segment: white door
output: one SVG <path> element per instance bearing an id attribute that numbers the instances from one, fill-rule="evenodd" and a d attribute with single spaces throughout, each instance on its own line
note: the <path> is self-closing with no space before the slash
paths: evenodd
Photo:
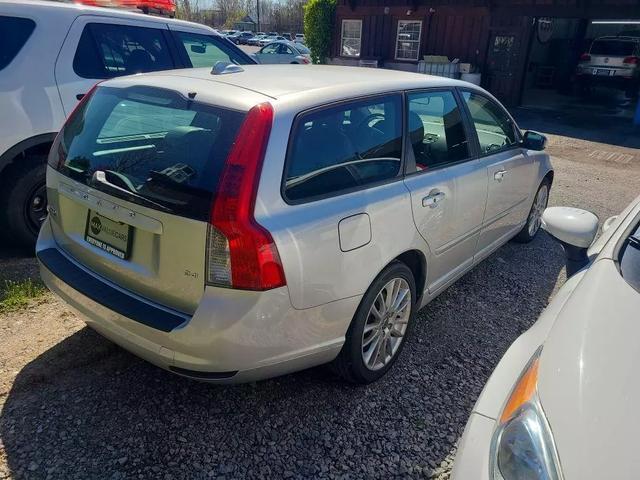
<path id="1" fill-rule="evenodd" d="M 478 258 L 482 257 L 507 240 L 518 231 L 526 220 L 530 206 L 530 198 L 535 177 L 533 159 L 526 154 L 520 143 L 520 136 L 513 121 L 504 108 L 490 98 L 475 92 L 463 91 L 462 95 L 467 107 L 477 135 L 481 157 L 487 166 L 488 192 L 482 232 L 478 244 Z"/>
<path id="2" fill-rule="evenodd" d="M 468 140 L 468 130 L 465 126 L 461 109 L 452 91 L 435 91 L 413 92 L 407 93 L 408 129 L 409 142 L 405 182 L 411 194 L 412 210 L 416 227 L 429 246 L 430 256 L 427 260 L 427 286 L 431 292 L 436 292 L 460 275 L 472 265 L 483 218 L 487 191 L 487 177 L 486 165 L 480 160 L 474 159 L 473 150 Z"/>
<path id="3" fill-rule="evenodd" d="M 167 25 L 163 23 L 141 20 L 130 20 L 89 15 L 82 15 L 77 18 L 71 27 L 56 63 L 55 72 L 58 89 L 66 116 L 70 113 L 78 102 L 98 81 L 119 76 L 142 72 L 172 69 L 176 67 L 166 39 Z"/>

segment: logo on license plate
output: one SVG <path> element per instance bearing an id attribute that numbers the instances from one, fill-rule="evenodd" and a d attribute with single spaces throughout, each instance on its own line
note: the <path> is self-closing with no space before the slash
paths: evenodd
<path id="1" fill-rule="evenodd" d="M 97 235 L 101 232 L 102 228 L 102 224 L 99 218 L 95 216 L 91 219 L 90 223 L 90 227 L 92 234 Z"/>

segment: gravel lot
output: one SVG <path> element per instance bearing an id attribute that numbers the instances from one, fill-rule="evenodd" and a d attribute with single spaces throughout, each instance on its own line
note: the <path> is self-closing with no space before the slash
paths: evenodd
<path id="1" fill-rule="evenodd" d="M 457 446 L 469 413 L 489 374 L 512 341 L 532 324 L 565 279 L 562 250 L 544 234 L 527 246 L 508 244 L 420 312 L 416 331 L 391 375 L 368 388 L 345 385 L 321 368 L 253 384 L 234 386 L 213 386 L 182 379 L 160 370 L 131 355 L 83 326 L 80 320 L 50 294 L 21 312 L 0 316 L 0 478 L 163 478 L 387 478 L 391 476 L 447 479 Z M 637 138 L 609 126 L 592 132 L 569 120 L 523 112 L 519 113 L 521 126 L 551 133 L 549 150 L 555 157 L 556 177 L 550 203 L 590 208 L 603 219 L 618 212 L 640 192 L 640 147 Z M 0 260 L 0 278 L 21 278 L 37 275 L 34 261 L 4 247 Z"/>

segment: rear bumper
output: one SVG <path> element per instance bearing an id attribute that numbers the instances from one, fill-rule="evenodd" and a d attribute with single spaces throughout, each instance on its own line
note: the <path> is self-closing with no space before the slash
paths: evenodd
<path id="1" fill-rule="evenodd" d="M 191 317 L 147 301 L 114 285 L 75 262 L 56 246 L 47 221 L 43 226 L 36 249 L 39 259 L 41 276 L 46 285 L 82 316 L 87 324 L 107 338 L 149 362 L 178 374 L 200 380 L 224 383 L 238 383 L 272 377 L 326 363 L 334 359 L 340 351 L 347 328 L 360 300 L 356 297 L 305 310 L 297 310 L 292 307 L 286 287 L 263 292 L 252 292 L 206 287 L 198 308 Z M 74 273 L 72 277 L 63 276 L 60 265 Z M 59 265 L 52 265 L 51 258 L 55 258 Z M 168 320 L 177 322 L 172 326 Z"/>
<path id="2" fill-rule="evenodd" d="M 600 85 L 618 88 L 627 88 L 640 82 L 640 77 L 636 76 L 625 76 L 621 75 L 609 76 L 600 76 L 589 73 L 578 73 L 576 76 L 578 82 L 580 82 L 592 85 Z"/>

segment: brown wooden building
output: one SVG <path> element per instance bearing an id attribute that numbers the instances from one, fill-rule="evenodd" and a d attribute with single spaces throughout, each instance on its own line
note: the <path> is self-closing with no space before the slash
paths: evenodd
<path id="1" fill-rule="evenodd" d="M 557 92 L 568 91 L 580 55 L 595 37 L 633 29 L 640 35 L 640 0 L 338 0 L 330 63 L 358 65 L 371 65 L 417 72 L 419 62 L 426 55 L 441 55 L 473 65 L 482 75 L 482 84 L 507 104 L 516 105 L 522 103 L 525 96 L 531 92 L 531 101 L 535 101 L 535 92 L 546 88 Z"/>

